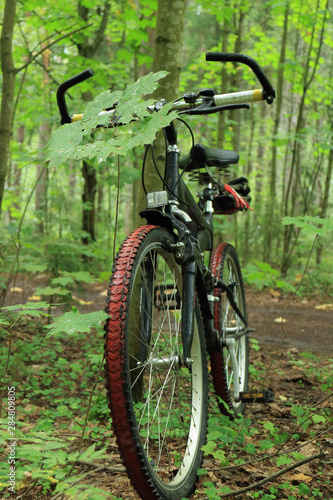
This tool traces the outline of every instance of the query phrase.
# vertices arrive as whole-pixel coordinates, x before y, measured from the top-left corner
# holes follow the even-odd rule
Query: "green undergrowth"
[[[333,420],[331,402],[332,394],[328,394],[333,385],[333,359],[307,352],[289,352],[284,362],[286,372],[282,371],[280,358],[270,369],[279,383],[281,375],[285,376],[288,369],[300,372],[299,379],[295,382],[298,386],[294,395],[275,387],[275,401],[272,405],[273,413],[267,404],[248,405],[244,416],[231,419],[220,414],[214,395],[211,399],[211,404],[207,440],[203,448],[205,453],[204,465],[200,472],[205,499],[229,498],[229,493],[235,489],[228,486],[228,480],[232,480],[237,471],[241,471],[239,481],[246,485],[254,482],[248,479],[255,472],[262,479],[291,466],[298,471],[296,464],[309,459],[309,455],[322,454],[321,458],[326,457],[321,445],[328,440],[332,429]],[[324,473],[326,463],[316,461],[313,470],[308,467],[300,475],[296,472],[282,475],[280,480],[274,478],[264,487],[259,485],[248,493],[240,492],[238,498],[257,498],[264,500],[286,499],[290,500],[307,499],[326,499],[330,487]],[[255,356],[250,367],[251,388],[261,390],[273,381],[273,376],[267,378],[267,365],[262,362],[260,356]],[[259,354],[264,351],[255,339],[251,343],[251,348]],[[313,390],[317,397],[311,401],[309,394]],[[274,411],[278,411],[279,415],[274,415]],[[314,470],[316,480],[313,481]],[[273,366],[277,364],[279,368]]]
[[[99,376],[96,390],[93,395],[86,426],[85,420],[91,394],[98,375],[102,359],[103,334],[101,326],[91,329],[92,315],[80,315],[85,326],[80,334],[77,328],[69,334],[64,332],[60,320],[53,324],[53,335],[48,334],[47,325],[37,324],[30,315],[22,316],[15,326],[15,335],[8,367],[7,383],[15,387],[16,405],[16,422],[15,437],[17,438],[16,459],[19,466],[16,470],[16,487],[18,491],[35,483],[38,493],[55,495],[64,490],[70,498],[111,498],[105,490],[85,484],[79,461],[94,462],[110,458],[106,451],[111,432],[103,376]],[[0,490],[4,498],[8,497],[6,479],[8,468],[8,462],[3,460],[0,464]],[[6,366],[7,352],[3,325],[1,333],[0,365]],[[79,313],[74,311],[63,316],[68,329],[72,331],[72,320],[68,321],[72,314],[78,320]],[[6,425],[7,421],[3,418],[1,422],[1,440],[4,444],[8,436]],[[3,398],[3,411],[6,412],[7,399]],[[2,445],[0,453],[6,455],[6,446]],[[84,440],[81,436],[85,425]]]
[[[72,310],[61,324],[61,318],[53,324],[53,336],[47,326],[47,317],[40,312],[44,309],[31,308],[14,321],[16,310],[10,311],[6,326],[3,319],[1,334],[0,366],[6,366],[8,351],[8,336],[4,332],[10,328],[12,333],[12,344],[6,384],[16,387],[16,486],[18,494],[31,488],[36,498],[52,498],[64,491],[67,498],[90,499],[116,498],[95,480],[91,481],[91,471],[83,468],[83,462],[103,465],[114,462],[114,441],[106,398],[103,374],[98,376],[103,353],[103,332],[99,318],[92,329],[92,318],[81,314],[82,328],[73,330],[72,315],[78,320],[78,312]],[[232,420],[221,415],[214,395],[210,400],[210,412],[207,442],[204,448],[205,456],[200,475],[199,498],[216,499],[228,494],[230,483],[234,484],[234,475],[238,474],[240,479],[253,467],[263,475],[265,470],[276,471],[308,456],[308,451],[304,451],[304,443],[312,440],[314,449],[320,450],[320,437],[332,424],[328,406],[317,405],[315,401],[301,401],[277,393],[277,402],[288,415],[287,421],[282,423],[267,412],[267,407],[249,408],[245,416]],[[258,498],[268,500],[287,498],[291,500],[325,498],[321,492],[328,490],[322,478],[323,468],[320,462],[317,471],[317,479],[310,483],[306,479],[295,484],[290,478],[253,490],[248,498]],[[285,369],[292,368],[303,372],[316,389],[324,396],[332,385],[332,360],[309,353],[289,353],[285,362]],[[8,448],[6,420],[2,418],[0,433],[2,444],[0,448],[0,493],[3,498],[9,498],[6,481],[8,472]],[[267,375],[267,367],[259,356],[264,349],[254,340],[251,351],[258,354],[251,363],[251,383],[260,388]],[[98,377],[97,383],[89,409],[90,395]],[[7,403],[3,397],[3,413]]]

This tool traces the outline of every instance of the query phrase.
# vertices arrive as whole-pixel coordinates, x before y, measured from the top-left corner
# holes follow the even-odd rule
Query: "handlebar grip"
[[[90,68],[89,68],[63,82],[59,87],[57,91],[57,102],[61,117],[61,124],[70,123],[72,122],[71,116],[69,114],[65,98],[65,94],[68,89],[86,80],[94,75],[94,71]]]
[[[268,104],[272,104],[276,95],[275,90],[268,79],[261,67],[256,60],[251,57],[244,54],[234,53],[210,52],[206,52],[206,61],[232,62],[236,62],[244,64],[250,67],[257,77],[263,88],[264,92],[264,98]]]

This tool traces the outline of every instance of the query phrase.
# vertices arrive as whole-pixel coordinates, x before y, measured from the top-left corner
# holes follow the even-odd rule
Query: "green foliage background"
[[[82,432],[89,396],[98,372],[103,313],[98,312],[83,316],[73,306],[73,292],[85,283],[92,286],[96,279],[107,281],[115,250],[134,225],[135,195],[141,175],[142,144],[151,141],[168,108],[154,121],[147,117],[139,124],[130,124],[107,142],[101,131],[98,156],[93,150],[90,134],[95,122],[87,122],[101,108],[111,106],[116,99],[125,108],[128,97],[134,102],[134,93],[150,93],[156,81],[153,76],[148,89],[133,83],[151,71],[153,33],[156,20],[157,0],[122,0],[115,2],[96,0],[21,0],[17,5],[13,47],[16,72],[15,87],[15,114],[13,122],[10,163],[0,224],[0,306],[11,301],[11,289],[19,275],[33,282],[42,275],[44,283],[35,289],[36,300],[26,304],[16,304],[2,310],[0,333],[5,348],[1,352],[1,365],[25,382],[25,391],[18,410],[27,418],[34,409],[27,393],[52,404],[28,431],[19,420],[16,436],[21,440],[20,453],[30,455],[18,477],[22,486],[30,469],[44,493],[56,484],[56,493],[65,489],[74,498],[88,498],[84,478],[74,486],[78,460],[100,460],[103,456],[111,430],[96,424],[91,434],[96,443],[80,453],[67,451],[69,441],[54,435],[53,426],[65,416],[75,418],[74,433]],[[204,55],[207,50],[239,51],[258,59],[278,91],[279,106],[252,105],[251,110],[225,114],[223,120],[217,116],[189,119],[198,143],[239,151],[241,161],[230,173],[231,178],[245,174],[249,179],[255,212],[216,219],[216,237],[235,244],[244,264],[247,283],[260,287],[278,288],[287,293],[295,289],[315,238],[316,243],[300,293],[333,295],[332,209],[331,194],[333,151],[333,42],[332,5],[325,1],[275,0],[257,2],[225,0],[189,0],[186,13],[180,93],[212,86],[216,92],[246,90],[257,86],[251,71],[228,64],[206,63]],[[252,433],[250,422],[221,424],[220,416],[210,419],[210,447],[205,451],[225,465],[228,459],[220,440],[235,441],[234,460],[239,461],[244,442],[250,455],[277,446],[284,437],[266,421],[263,425],[265,436],[261,450],[254,450],[248,439]],[[60,120],[56,102],[58,84],[88,67],[94,70],[95,76],[69,92],[68,102],[71,114],[85,112],[85,134],[79,123],[59,128]],[[96,200],[83,202],[84,181],[81,170],[83,157],[88,156],[97,179]],[[92,421],[103,420],[107,414],[104,395],[97,394],[88,412]],[[82,210],[95,210],[95,242],[82,229]],[[84,369],[81,360],[72,360],[69,369],[64,350],[78,345],[83,349]],[[295,405],[291,411],[304,432],[310,409]],[[179,142],[183,155],[189,151],[190,139],[187,128],[179,126]],[[206,480],[206,498],[219,498],[227,492]],[[61,395],[80,378],[80,393],[65,401]],[[106,5],[110,10],[102,40],[95,51]],[[28,345],[16,335],[26,329],[33,333],[33,339]],[[331,370],[321,375],[324,391],[331,385]],[[267,496],[258,491],[253,498],[270,499],[279,498],[273,488]],[[104,492],[89,486],[89,498],[103,498]],[[82,343],[82,335],[93,327],[97,327],[97,334]],[[313,411],[311,425],[316,425],[327,416]],[[142,117],[145,105],[137,98],[134,112]],[[301,483],[296,494],[307,494],[307,485]],[[252,377],[259,377],[260,367],[253,367]],[[39,365],[37,378],[29,366]],[[55,378],[58,385],[58,393],[50,386]],[[67,311],[60,317],[55,305]],[[75,141],[75,149],[68,149],[69,140]],[[278,466],[291,459],[283,455]],[[44,148],[53,133],[47,154]],[[133,108],[128,111],[128,123],[132,118]],[[6,0],[0,0],[1,14]],[[65,332],[69,340],[59,341]]]
[[[157,2],[152,0],[113,3],[84,1],[30,2],[25,0],[18,4],[13,46],[15,63],[17,69],[15,114],[11,147],[11,169],[8,175],[1,224],[1,243],[0,265],[5,271],[18,243],[26,265],[36,265],[42,253],[47,269],[58,264],[47,262],[55,244],[63,246],[61,267],[72,270],[83,265],[77,258],[68,262],[66,246],[90,235],[82,234],[82,210],[94,210],[100,272],[110,259],[117,202],[121,207],[117,233],[118,244],[134,224],[135,194],[141,174],[142,151],[133,147],[140,144],[139,130],[126,132],[132,139],[126,148],[120,151],[117,137],[107,142],[104,137],[96,143],[103,145],[96,157],[89,139],[91,128],[87,127],[75,156],[71,156],[68,146],[81,126],[77,123],[60,130],[55,94],[59,83],[88,67],[94,68],[95,76],[69,92],[70,114],[85,110],[86,116],[119,97],[119,92],[150,70],[152,62],[152,43]],[[332,35],[332,8],[321,0],[314,4],[308,1],[262,2],[252,9],[250,2],[199,2],[190,0],[186,11],[181,82],[181,91],[195,91],[205,86],[214,88],[216,92],[248,89],[257,86],[251,71],[228,63],[222,67],[219,63],[206,63],[203,56],[207,50],[222,50],[243,52],[257,59],[279,91],[281,109],[278,117],[276,102],[271,108],[263,104],[253,105],[252,110],[224,114],[224,122],[217,116],[190,119],[197,142],[237,150],[240,154],[240,164],[232,169],[230,176],[247,175],[252,189],[252,202],[255,212],[219,219],[217,226],[219,236],[235,244],[245,264],[253,257],[278,269],[292,282],[301,270],[312,243],[313,236],[293,225],[281,226],[281,216],[330,218],[332,206],[329,195],[325,202],[325,190],[329,193],[331,184],[333,115],[331,99],[333,86]],[[95,200],[82,203],[83,182],[79,158],[86,155],[98,177]],[[332,233],[329,229],[317,244],[313,265],[323,263],[330,269]],[[43,148],[51,131],[59,129],[59,148],[47,156]],[[102,42],[94,53],[93,46],[101,27],[106,4],[110,9]],[[189,135],[185,128],[179,127],[179,143],[184,154],[189,150]],[[94,242],[81,252],[95,254]],[[142,128],[148,142],[155,134]],[[273,150],[276,157],[276,173],[272,173]],[[286,34],[285,55],[281,56],[285,30]],[[43,171],[47,159],[51,159],[47,173]],[[119,181],[121,190],[118,202],[116,192]],[[7,281],[2,278],[0,282],[5,289]]]

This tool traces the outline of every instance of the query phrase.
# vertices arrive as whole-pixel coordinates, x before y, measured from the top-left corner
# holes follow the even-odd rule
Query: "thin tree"
[[[90,239],[95,240],[95,201],[97,189],[97,176],[96,169],[87,161],[83,159],[82,166],[82,174],[84,181],[82,199],[83,203],[82,214],[82,232],[90,237],[84,236],[82,238],[83,243],[87,244]],[[105,0],[100,24],[94,36],[95,37],[81,36],[80,41],[77,45],[78,51],[81,56],[90,59],[95,57],[104,39],[110,12],[110,0]],[[89,19],[90,9],[85,6],[83,2],[78,2],[78,13],[80,18],[87,22]],[[92,96],[88,93],[82,96],[84,100],[90,100]]]
[[[16,11],[17,0],[6,0],[1,35],[1,67],[3,80],[2,83],[1,109],[0,114],[0,217],[1,215],[4,188],[8,169],[10,154],[10,143],[12,132],[12,128],[14,112],[14,99],[16,70],[14,66],[12,45]]]
[[[274,225],[274,208],[276,201],[277,156],[277,151],[278,149],[276,141],[279,132],[282,108],[283,96],[284,70],[288,33],[289,7],[289,1],[288,1],[285,8],[283,31],[279,61],[277,87],[277,94],[273,134],[272,157],[270,176],[270,190],[268,200],[267,211],[266,215],[267,219],[265,226],[264,260],[265,258],[266,261],[271,254]]]
[[[284,202],[284,215],[296,215],[296,207],[297,193],[301,186],[301,152],[302,144],[300,140],[301,132],[304,126],[305,102],[308,91],[314,79],[316,72],[322,47],[325,26],[327,17],[328,1],[323,14],[320,5],[320,0],[318,0],[316,7],[316,21],[318,16],[322,16],[322,22],[320,28],[318,39],[316,39],[317,31],[317,23],[314,25],[306,58],[303,76],[302,89],[293,144],[292,145],[292,156],[289,177]],[[298,232],[295,233],[293,225],[287,225],[284,230],[283,247],[281,269],[284,274],[289,269],[291,255],[297,241]]]

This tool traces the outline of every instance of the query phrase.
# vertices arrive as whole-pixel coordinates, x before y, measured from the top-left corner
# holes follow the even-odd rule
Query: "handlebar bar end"
[[[94,75],[94,71],[90,68],[89,68],[74,76],[70,78],[64,82],[60,85],[57,91],[57,102],[61,117],[61,124],[70,123],[72,122],[72,118],[69,114],[65,98],[65,94],[68,89],[86,80]]]
[[[264,98],[268,104],[272,104],[275,97],[275,91],[267,77],[261,67],[256,60],[251,57],[244,54],[234,53],[210,52],[206,52],[206,61],[211,61],[228,62],[239,63],[247,65],[254,73],[258,79],[262,86],[264,91]]]

